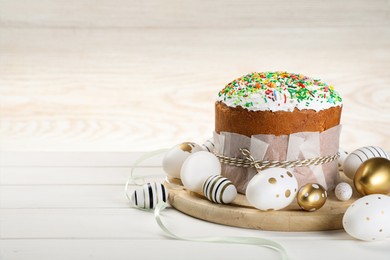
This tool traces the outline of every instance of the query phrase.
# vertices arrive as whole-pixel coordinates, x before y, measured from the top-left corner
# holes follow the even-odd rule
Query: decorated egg
[[[348,151],[347,153],[343,148],[340,147],[338,152],[339,152],[338,162],[339,166],[341,166],[342,167],[348,155]]]
[[[368,147],[363,147],[354,151],[348,155],[344,162],[343,166],[343,170],[346,176],[351,179],[353,180],[356,172],[360,165],[365,161],[371,158],[378,157],[385,158],[389,159],[389,155],[381,148],[377,146],[366,146]]]
[[[345,201],[349,200],[352,196],[353,192],[352,188],[349,184],[345,182],[338,183],[335,189],[335,195],[337,199],[341,201]]]
[[[185,160],[182,166],[181,171],[180,177],[183,184],[187,189],[194,192],[201,193],[203,184],[207,178],[213,175],[221,175],[221,166],[218,158],[213,154],[209,152],[204,151],[200,151],[192,154]]]
[[[290,204],[294,199],[297,192],[298,186],[297,180],[293,174],[289,171],[285,169],[281,168],[269,168],[258,173],[252,178],[248,184],[246,191],[246,196],[250,204],[258,209],[266,211],[269,210],[278,210],[284,208]]]
[[[185,142],[180,144],[173,147],[165,153],[162,163],[163,170],[167,173],[166,174],[172,177],[176,178],[180,178],[180,172],[183,162],[192,154],[199,151],[202,151],[202,149],[198,144],[190,142]]]
[[[214,144],[214,140],[215,139],[211,138],[209,139],[201,145],[201,147],[204,151],[213,152],[214,150],[215,145]]]
[[[132,193],[131,200],[132,204],[136,206],[137,207],[147,209],[152,209],[156,207],[157,203],[161,201],[166,202],[167,202],[168,196],[168,192],[162,183],[147,183],[142,186],[138,188]]]
[[[376,194],[381,194],[390,195],[390,160],[383,158],[371,158],[360,164],[362,165],[358,168],[354,177],[354,184],[356,189],[359,193],[363,195]]]
[[[226,204],[230,203],[236,198],[237,194],[237,190],[236,188],[231,181],[224,177],[217,175],[213,175],[215,176],[211,176],[204,182],[203,187],[203,193],[210,201],[221,204]]]
[[[390,197],[382,194],[374,194],[372,195],[365,196],[359,199],[349,206],[344,215],[343,220],[343,226],[346,232],[353,237],[361,240],[372,241],[384,240],[390,236]]]
[[[321,208],[325,203],[327,199],[327,193],[325,189],[321,185],[314,183],[308,183],[300,188],[297,195],[297,200],[298,204],[303,210],[310,211],[315,211]]]

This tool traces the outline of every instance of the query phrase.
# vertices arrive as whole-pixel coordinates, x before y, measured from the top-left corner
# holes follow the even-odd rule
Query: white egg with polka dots
[[[261,171],[252,178],[248,184],[246,191],[246,197],[250,204],[258,209],[265,211],[272,210],[278,210],[287,207],[294,199],[297,193],[298,183],[294,175],[289,171],[285,169],[281,168],[270,168],[265,170]]]
[[[342,201],[346,201],[350,199],[353,193],[352,188],[349,184],[345,182],[342,182],[338,184],[335,189],[335,195],[338,200]]]
[[[390,237],[390,197],[382,194],[373,194],[361,198],[351,204],[345,213],[343,219],[343,226],[346,232],[353,237],[361,240],[370,241],[374,241],[383,240]]]

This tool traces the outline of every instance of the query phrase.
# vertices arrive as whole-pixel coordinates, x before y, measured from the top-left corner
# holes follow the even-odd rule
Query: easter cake
[[[214,153],[230,158],[243,157],[239,148],[248,148],[257,160],[287,160],[306,159],[337,154],[340,129],[340,120],[342,109],[342,99],[332,86],[327,84],[322,81],[299,74],[284,72],[255,72],[236,79],[228,84],[219,92],[215,107],[215,130],[214,137],[216,145]],[[299,187],[310,181],[322,184],[326,189],[332,189],[337,181],[337,161],[318,166],[297,167],[292,170],[294,174],[298,179]],[[246,169],[223,163],[222,174],[228,178],[236,185],[239,192],[244,193],[248,182],[256,172],[252,169]]]

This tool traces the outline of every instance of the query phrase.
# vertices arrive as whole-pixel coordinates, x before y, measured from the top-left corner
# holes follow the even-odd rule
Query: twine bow
[[[248,149],[242,148],[240,150],[244,157],[245,158],[240,158],[230,157],[218,154],[215,154],[219,159],[221,163],[224,163],[232,166],[243,167],[255,167],[258,172],[267,168],[277,167],[286,168],[302,167],[325,164],[331,162],[335,160],[339,157],[339,152],[333,155],[317,157],[316,158],[299,160],[290,161],[284,160],[286,161],[277,161],[259,160],[255,160]]]

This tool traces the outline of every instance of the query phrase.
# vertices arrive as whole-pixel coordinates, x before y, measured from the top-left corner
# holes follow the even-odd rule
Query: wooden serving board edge
[[[339,201],[331,193],[324,207],[314,212],[303,211],[294,203],[285,209],[277,211],[262,211],[254,208],[248,205],[244,195],[239,194],[237,199],[231,204],[226,205],[222,204],[216,204],[209,201],[203,196],[187,190],[181,185],[180,181],[176,180],[173,182],[168,180],[165,184],[169,191],[169,201],[172,206],[183,213],[202,220],[219,224],[230,226],[253,229],[273,231],[287,231],[291,232],[310,231],[322,231],[342,229],[342,219],[346,210],[359,196],[356,192],[350,200],[345,202]]]

